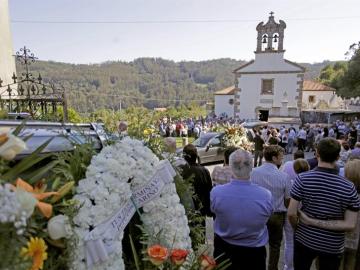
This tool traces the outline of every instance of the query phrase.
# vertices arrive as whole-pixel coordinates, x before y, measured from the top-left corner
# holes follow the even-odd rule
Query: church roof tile
[[[318,82],[308,80],[304,80],[303,85],[303,91],[336,91],[336,89],[323,84]]]

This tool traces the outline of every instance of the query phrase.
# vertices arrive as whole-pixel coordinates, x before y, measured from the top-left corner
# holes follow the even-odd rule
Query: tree
[[[347,63],[343,61],[339,61],[332,64],[326,65],[321,71],[318,80],[322,83],[333,87],[337,89],[339,80],[344,74],[344,73],[347,69]]]
[[[360,42],[351,45],[346,55],[351,58],[350,59],[347,65],[347,69],[342,76],[339,77],[335,83],[338,87],[338,94],[344,97],[355,97],[360,96]]]

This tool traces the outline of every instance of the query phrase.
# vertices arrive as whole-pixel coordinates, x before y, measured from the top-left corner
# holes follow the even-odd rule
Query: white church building
[[[302,90],[305,68],[291,61],[284,59],[284,31],[286,27],[285,21],[280,20],[278,24],[274,18],[272,11],[266,25],[262,22],[257,25],[256,29],[258,33],[257,40],[257,47],[255,53],[255,59],[234,70],[235,78],[235,85],[231,87],[221,90],[215,93],[215,115],[225,114],[230,117],[234,117],[239,119],[252,120],[258,119],[271,122],[272,118],[277,121],[281,118],[285,121],[300,122],[300,112],[302,104]]]

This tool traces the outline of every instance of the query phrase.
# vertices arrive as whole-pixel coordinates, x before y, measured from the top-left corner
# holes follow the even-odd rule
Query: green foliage
[[[100,122],[104,123],[105,126],[108,131],[112,132],[116,132],[118,128],[118,124],[120,120],[124,118],[124,113],[123,113],[119,111],[114,112],[114,111],[107,109],[99,109],[94,112],[90,114],[89,119],[90,122]]]
[[[338,89],[338,83],[340,78],[343,76],[347,69],[347,63],[344,61],[339,61],[332,64],[330,64],[324,67],[321,71],[320,75],[318,79],[320,82]]]
[[[8,112],[4,110],[0,110],[0,119],[6,119],[8,115]]]
[[[348,52],[346,54],[349,58],[349,62],[340,61],[333,64],[329,64],[322,69],[319,77],[319,81],[337,89],[337,94],[347,98],[360,96],[360,42],[351,45]]]
[[[24,260],[20,255],[20,251],[22,247],[26,245],[27,239],[23,236],[18,236],[15,229],[13,225],[7,224],[1,224],[0,229],[0,269],[7,270],[27,270],[31,268],[32,262],[29,260]]]
[[[351,45],[346,55],[351,58],[348,63],[346,72],[340,77],[336,83],[338,87],[338,92],[341,96],[348,97],[355,97],[360,96],[360,42]]]
[[[73,152],[64,152],[57,154],[57,160],[58,164],[53,170],[57,178],[60,178],[62,182],[66,182],[73,181],[77,182],[85,177],[86,170],[90,163],[93,155],[96,154],[91,144],[83,144],[81,145],[75,145]]]
[[[131,108],[126,109],[126,115],[125,115],[127,123],[128,123],[128,134],[132,137],[139,138],[137,139],[142,139],[147,138],[155,132],[156,132],[154,125],[157,119],[156,115],[157,116],[155,111],[150,111],[143,107],[135,107]]]
[[[40,154],[50,142],[52,140],[50,139],[40,146],[32,153],[28,156],[23,159],[11,168],[5,172],[2,172],[1,178],[10,182],[15,180],[19,177],[25,178],[29,177],[29,173],[35,179],[30,179],[29,183],[33,184],[37,180],[49,172],[49,170],[45,170],[41,167],[37,169],[36,165],[49,158],[53,155],[51,154]],[[36,175],[36,180],[35,178]]]

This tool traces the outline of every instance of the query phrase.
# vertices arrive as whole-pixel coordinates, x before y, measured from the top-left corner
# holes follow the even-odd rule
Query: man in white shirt
[[[264,157],[266,162],[261,166],[254,169],[251,174],[251,178],[253,183],[265,188],[271,192],[272,196],[272,203],[274,211],[269,220],[267,226],[269,233],[269,255],[268,270],[278,270],[278,265],[280,253],[280,249],[283,235],[283,228],[285,221],[287,206],[290,199],[291,179],[286,173],[282,172],[277,168],[282,164],[284,153],[283,148],[277,145],[270,145],[264,148]]]
[[[303,151],[305,150],[307,134],[305,128],[306,127],[302,127],[299,131],[298,136],[298,150],[302,150]]]
[[[293,127],[292,126],[289,130],[288,140],[287,153],[288,154],[292,154],[294,145],[294,141],[296,136],[296,133]]]

